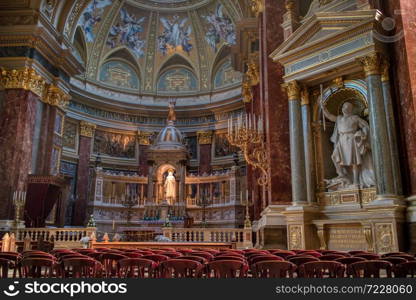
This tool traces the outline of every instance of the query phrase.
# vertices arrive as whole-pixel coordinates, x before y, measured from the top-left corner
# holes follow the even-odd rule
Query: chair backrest
[[[156,254],[152,254],[154,255],[146,255],[142,256],[142,258],[147,259],[149,259],[157,263],[159,263],[163,261],[165,261],[171,258],[168,257],[168,256]]]
[[[379,260],[380,258],[380,256],[376,254],[360,254],[352,256],[355,257],[361,257],[366,259],[367,260]]]
[[[36,258],[29,257],[22,259],[21,263],[23,276],[23,277],[28,278],[30,277],[35,278],[42,278],[52,277],[54,272],[55,261],[51,259],[45,258]]]
[[[101,256],[103,253],[97,252],[90,252],[92,253],[87,253],[86,256],[93,258],[97,260],[99,260]]]
[[[407,254],[402,254],[398,255],[390,256],[391,257],[397,257],[406,259],[408,261],[415,261],[416,259],[416,258],[411,255]]]
[[[0,258],[9,260],[10,261],[17,262],[21,257],[19,253],[7,252],[0,252]]]
[[[143,256],[143,254],[136,252],[125,252],[123,255],[127,256],[125,257],[134,258],[139,258]]]
[[[200,256],[186,255],[185,256],[176,258],[170,258],[173,259],[177,259],[175,260],[182,259],[191,260],[196,261],[202,264],[206,264],[208,261],[208,260]]]
[[[88,256],[78,253],[69,253],[71,254],[66,254],[59,257],[59,261],[62,261],[67,259],[78,258],[89,258]]]
[[[407,253],[403,252],[388,252],[390,253],[386,253],[380,256],[383,257],[381,258],[392,256],[403,255],[407,255]]]
[[[303,250],[296,253],[299,255],[309,255],[314,257],[318,257],[322,256],[322,254],[314,250]]]
[[[288,251],[282,252],[283,251],[279,252],[274,252],[271,254],[284,258],[282,259],[287,259],[287,257],[296,255],[296,253],[292,251]]]
[[[241,278],[246,276],[247,267],[242,261],[232,260],[218,260],[212,261],[208,263],[208,277],[221,278],[237,278],[237,277]]]
[[[336,261],[348,266],[349,265],[356,262],[366,261],[366,259],[359,257],[342,257],[344,258],[339,258],[334,261]]]
[[[174,252],[171,251],[167,252],[162,252],[158,254],[163,255],[171,258],[182,257],[183,255],[183,254],[179,252]],[[192,256],[194,253],[195,252],[192,252]]]
[[[408,262],[404,262],[398,265],[396,265],[394,269],[395,277],[400,277],[405,278],[407,277],[416,278],[416,261],[410,261]]]
[[[293,263],[299,267],[301,265],[305,263],[310,262],[319,261],[319,259],[314,257],[305,257],[299,256],[301,257],[294,257],[288,260],[288,261]]]
[[[6,278],[8,277],[9,265],[9,260],[4,258],[0,258],[0,278]]]
[[[283,261],[284,259],[278,256],[270,255],[265,255],[261,256],[257,256],[251,259],[250,261],[250,265],[253,265],[259,262],[264,261]]]
[[[162,278],[197,278],[201,276],[202,272],[203,265],[197,261],[191,260],[184,258],[178,258],[176,259],[172,259],[165,261],[161,262],[161,270]]]
[[[217,253],[219,254],[215,255],[215,257],[226,256],[233,256],[243,258],[245,258],[245,256],[239,253],[231,252],[220,252],[222,253]]]
[[[348,253],[354,256],[358,254],[372,254],[368,252],[363,250],[351,250],[353,251],[348,251]]]
[[[120,277],[129,278],[143,278],[152,277],[154,273],[153,271],[157,265],[154,261],[148,259],[138,258],[126,258],[118,261],[118,264]]]
[[[62,265],[63,263],[62,277],[83,278],[96,278],[101,275],[102,267],[101,263],[98,262],[91,258],[85,257],[76,257],[72,258],[68,258],[62,261]]]
[[[244,264],[247,264],[247,260],[246,262],[245,258],[240,257],[236,256],[217,256],[219,257],[215,257],[212,261],[225,261],[227,260],[238,261]]]
[[[326,277],[333,278],[340,278],[344,277],[345,268],[344,265],[339,262],[331,261],[317,261],[313,262],[308,262],[303,264],[299,266],[298,273],[298,277],[313,278],[322,278]]]
[[[393,257],[385,257],[380,260],[391,262],[390,263],[394,266],[395,266],[399,264],[407,262],[407,260],[403,258],[397,257],[391,256]]]
[[[335,260],[340,258],[344,258],[345,256],[337,254],[326,254],[319,257],[319,259],[323,261],[335,261]]]
[[[106,278],[107,277],[111,277],[118,276],[118,267],[117,263],[119,260],[127,258],[125,255],[114,253],[107,252],[102,254],[101,255],[99,259],[101,262],[103,266]]]
[[[255,263],[252,267],[253,276],[259,278],[285,278],[287,277],[292,278],[294,273],[296,270],[296,265],[292,263],[284,261],[266,260],[267,261],[262,261]]]
[[[192,253],[192,256],[199,256],[204,258],[208,261],[210,261],[214,259],[214,255],[210,254],[210,253],[198,251],[197,253],[197,251]]]
[[[358,277],[371,278],[371,277],[378,278],[380,277],[382,270],[385,270],[386,276],[388,278],[392,277],[392,264],[386,261],[378,260],[372,260],[370,261],[366,261],[353,263],[348,266],[349,271],[346,271],[354,277]]]

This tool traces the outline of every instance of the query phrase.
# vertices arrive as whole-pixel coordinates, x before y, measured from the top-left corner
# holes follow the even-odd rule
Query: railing
[[[163,229],[163,235],[168,238],[173,242],[209,242],[214,243],[236,243],[237,248],[253,248],[252,239],[252,229],[250,228],[239,229],[229,228],[222,229],[216,228],[178,228],[168,227]]]
[[[33,241],[43,240],[46,241],[53,241],[56,248],[72,248],[81,246],[80,241],[81,238],[86,236],[90,237],[92,233],[96,234],[96,228],[89,228],[20,228],[15,231],[17,241],[23,241],[29,237]]]

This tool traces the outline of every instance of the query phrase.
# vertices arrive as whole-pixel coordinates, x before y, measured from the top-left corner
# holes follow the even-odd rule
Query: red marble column
[[[35,120],[37,96],[30,91],[19,89],[9,89],[4,91],[4,97],[3,108],[0,117],[0,209],[0,219],[13,219],[13,213],[12,194],[14,190],[26,191],[27,179],[31,166],[31,160],[33,137]]]
[[[282,204],[291,202],[291,187],[290,180],[291,176],[290,167],[289,121],[288,104],[287,95],[282,91],[281,86],[283,79],[284,71],[281,66],[273,62],[269,56],[284,40],[283,28],[281,26],[285,12],[284,2],[277,0],[264,0],[265,8],[260,18],[260,74],[261,78],[260,85],[260,101],[263,105],[262,112],[264,116],[266,127],[266,135],[267,149],[270,165],[270,172],[271,182],[270,187],[267,193],[267,204]]]
[[[91,148],[93,136],[93,131],[94,125],[82,122],[81,126],[79,144],[79,157],[77,174],[76,193],[76,197],[73,220],[73,225],[78,226],[84,226],[86,221],[86,215],[88,199],[88,191],[90,176],[89,172],[90,164]]]
[[[149,172],[148,157],[147,153],[149,146],[150,145],[144,145],[140,144],[139,147],[139,166],[138,170],[139,174],[143,176],[147,176]]]
[[[212,146],[212,132],[198,132],[197,135],[198,135],[199,153],[199,174],[203,174],[205,173],[210,174],[211,170],[211,166]]]
[[[394,34],[400,37],[401,33],[404,33],[404,37],[398,38],[395,42],[388,44],[391,54],[391,69],[392,75],[393,93],[399,118],[398,135],[400,140],[399,151],[400,154],[404,193],[407,196],[416,195],[416,139],[414,138],[416,134],[416,62],[414,58],[416,57],[416,15],[408,12],[415,11],[415,4],[413,0],[402,0],[398,1],[385,1],[383,10],[387,16],[394,18],[396,22],[396,26]]]

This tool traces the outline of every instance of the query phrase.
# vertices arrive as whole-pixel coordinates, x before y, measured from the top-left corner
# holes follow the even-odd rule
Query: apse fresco
[[[78,23],[82,28],[84,32],[86,41],[89,42],[93,42],[95,38],[94,30],[98,23],[102,22],[101,21],[106,7],[112,4],[112,0],[93,0],[85,9],[82,14],[78,22]]]
[[[98,153],[114,157],[125,158],[135,158],[136,148],[136,140],[135,136],[122,134],[96,130],[94,137],[94,144],[93,149],[94,153]]]
[[[162,91],[166,92],[171,91],[179,91],[183,92],[192,91],[196,91],[198,87],[197,86],[197,80],[194,74],[190,71],[184,68],[176,68],[178,69],[173,69],[166,72],[161,76],[158,82],[158,91]]]
[[[130,66],[123,62],[119,61],[109,61],[104,64],[101,68],[100,75],[100,81],[113,86],[134,89],[139,89],[139,81],[138,77],[136,73]]]
[[[123,7],[120,11],[119,18],[115,25],[111,26],[107,40],[107,44],[110,48],[114,48],[121,45],[124,45],[131,49],[138,58],[143,57],[145,53],[144,50],[146,42],[144,40],[142,34],[144,30],[144,23],[147,17],[138,17],[132,13],[129,13],[130,9]]]
[[[225,133],[217,133],[215,136],[215,157],[220,157],[229,156],[238,151],[238,148],[235,147],[229,144],[228,140]]]
[[[211,48],[216,52],[218,49],[219,44],[223,41],[229,45],[235,45],[236,41],[235,27],[230,18],[224,14],[224,6],[221,4],[217,4],[215,11],[208,15],[203,17],[208,24],[208,31],[206,32],[205,39],[208,43]]]
[[[232,68],[231,61],[232,60],[228,59],[219,67],[215,75],[214,80],[214,88],[220,88],[229,86],[233,85],[237,83],[241,83],[242,78],[242,74],[241,73],[236,71]]]
[[[158,47],[162,54],[165,55],[169,53],[176,52],[182,50],[189,54],[193,47],[191,43],[191,38],[192,28],[188,21],[188,17],[180,17],[179,15],[175,15],[172,17],[161,17],[160,21],[163,26],[163,30],[162,34],[158,36]]]

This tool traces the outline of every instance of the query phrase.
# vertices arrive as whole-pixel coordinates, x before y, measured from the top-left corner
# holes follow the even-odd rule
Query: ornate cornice
[[[138,139],[139,144],[142,145],[150,145],[151,143],[150,139],[153,134],[153,132],[148,132],[140,131],[140,129],[137,133]]]
[[[381,53],[374,52],[369,55],[361,58],[359,58],[359,62],[362,64],[366,76],[375,75],[380,75],[381,73],[381,68],[382,58],[380,54]]]
[[[288,100],[291,101],[296,101],[300,100],[300,87],[297,81],[291,81],[283,86],[284,89],[285,87],[288,96]]]
[[[45,81],[42,76],[38,75],[36,71],[32,68],[26,67],[22,69],[14,69],[10,70],[2,69],[1,72],[1,78],[0,80],[5,90],[6,89],[21,89],[28,90],[40,97],[42,97],[45,87]]]
[[[64,109],[68,106],[71,96],[58,87],[52,84],[45,89],[44,97],[43,95],[42,100],[42,101],[53,106],[60,107],[58,108]]]
[[[198,131],[197,134],[198,139],[198,143],[201,145],[208,144],[212,144],[212,140],[213,132],[211,131]]]
[[[96,128],[96,125],[94,124],[83,121],[81,121],[80,124],[80,135],[83,136],[92,138],[94,136],[94,132]]]

